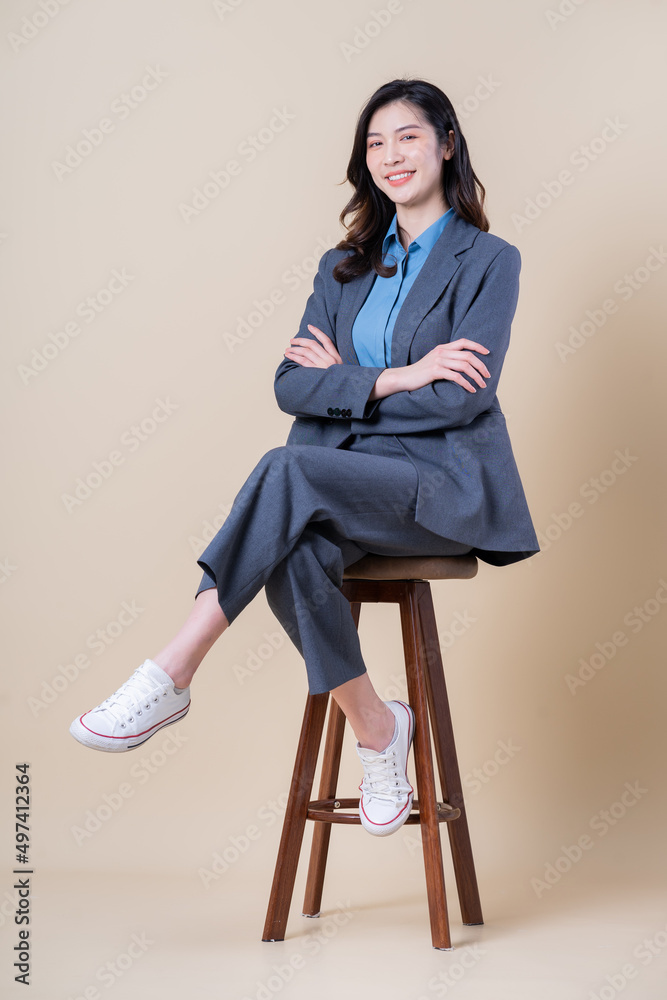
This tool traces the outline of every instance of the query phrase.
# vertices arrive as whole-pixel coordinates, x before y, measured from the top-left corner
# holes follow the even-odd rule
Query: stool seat
[[[415,714],[413,750],[417,789],[408,823],[420,825],[432,945],[436,949],[451,950],[451,944],[439,827],[443,822],[448,832],[463,924],[483,924],[483,920],[431,592],[430,580],[469,579],[477,575],[478,563],[475,555],[391,557],[368,553],[344,570],[341,592],[348,599],[354,624],[358,628],[362,603],[394,603],[399,605],[408,697]],[[359,799],[339,796],[337,787],[346,718],[336,701],[326,692],[307,696],[262,940],[283,941],[306,823],[312,820],[314,827],[302,915],[319,917],[332,825],[360,825]],[[310,798],[328,709],[328,723],[317,799]],[[437,790],[431,743],[432,732],[441,798]]]
[[[394,557],[368,553],[360,559],[346,568],[342,579],[405,580],[471,579],[478,573],[478,562],[476,556],[468,554],[460,556],[406,556]]]

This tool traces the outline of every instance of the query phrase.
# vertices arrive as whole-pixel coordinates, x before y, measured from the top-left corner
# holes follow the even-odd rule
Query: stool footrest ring
[[[358,812],[348,812],[347,810],[359,808],[359,798],[337,798],[332,797],[309,802],[306,818],[318,822],[350,824],[361,824]],[[439,822],[446,822],[458,819],[461,814],[460,809],[453,806],[446,802],[438,802],[436,805]],[[419,803],[417,799],[413,799],[412,810],[405,823],[410,824],[416,824],[420,822]]]

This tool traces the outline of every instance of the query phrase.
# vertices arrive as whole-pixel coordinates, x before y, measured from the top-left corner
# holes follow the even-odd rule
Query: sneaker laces
[[[360,787],[363,793],[371,797],[383,799],[390,802],[395,802],[411,789],[406,780],[399,772],[396,757],[396,749],[388,749],[383,752],[371,755],[360,754],[364,770],[364,776]]]
[[[141,672],[141,668],[137,668],[134,674],[115,692],[100,704],[99,709],[108,712],[118,723],[129,716],[129,721],[132,721],[132,714],[135,710],[140,715],[143,708],[150,708],[150,702],[159,700],[156,696],[160,694],[164,695],[168,694],[170,687],[167,683],[161,683]]]

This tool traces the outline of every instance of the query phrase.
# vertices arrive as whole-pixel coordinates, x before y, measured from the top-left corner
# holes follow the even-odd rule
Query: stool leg
[[[426,682],[426,651],[424,647],[422,631],[419,621],[419,605],[414,581],[407,581],[405,594],[400,601],[400,609],[406,668],[409,701],[415,713],[416,720],[413,744],[428,902],[430,916],[432,943],[435,949],[452,950],[449,928],[435,785],[428,718]]]
[[[426,649],[426,669],[427,687],[437,760],[444,800],[460,810],[461,816],[447,824],[463,923],[467,925],[482,924],[483,919],[459,769],[452,723],[430,585],[421,583],[419,596],[420,620],[423,633],[423,643]]]
[[[324,822],[315,821],[302,915],[312,917],[319,916],[332,824]],[[346,718],[333,697],[329,709],[329,715],[318,798],[323,799],[336,796]],[[358,630],[361,602],[351,602],[350,607],[355,625]]]
[[[315,821],[302,915],[313,917],[319,916],[332,823]],[[332,697],[330,708],[318,799],[335,797],[339,772],[343,738],[346,719],[344,714]]]
[[[329,695],[327,691],[324,694],[308,695],[291,783],[262,939],[264,941],[283,941],[293,892],[311,792],[319,751]]]

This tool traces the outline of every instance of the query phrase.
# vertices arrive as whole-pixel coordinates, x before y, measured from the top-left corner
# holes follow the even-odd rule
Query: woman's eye
[[[375,140],[369,144],[368,149],[372,149],[376,145],[380,144],[380,140]],[[406,138],[409,139],[416,138],[416,136],[411,134],[406,134],[401,137],[401,141]]]

